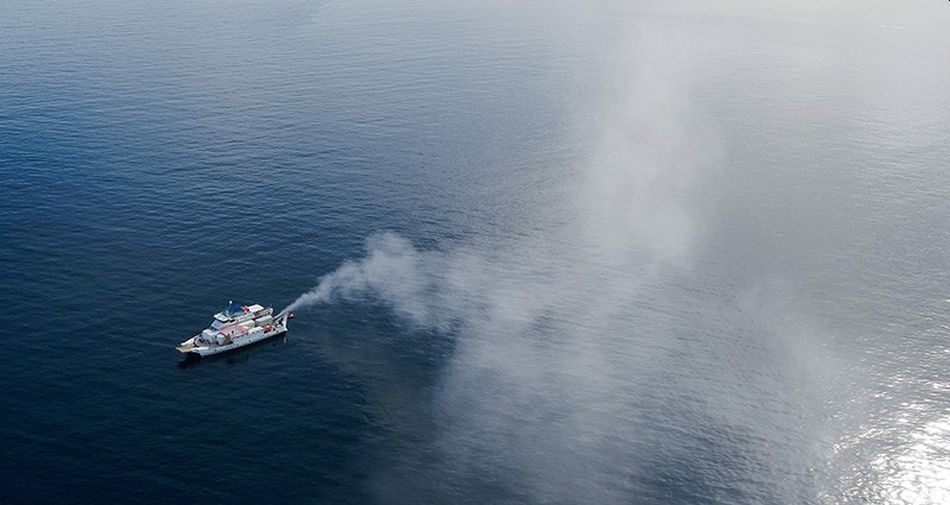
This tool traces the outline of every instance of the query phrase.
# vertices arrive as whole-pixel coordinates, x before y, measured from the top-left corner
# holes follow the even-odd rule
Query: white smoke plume
[[[376,299],[416,324],[457,333],[455,355],[445,370],[435,402],[437,433],[428,450],[438,453],[439,467],[430,469],[442,479],[464,478],[463,488],[488,475],[495,475],[511,493],[523,493],[540,502],[625,503],[633,490],[603,485],[604,476],[630,474],[640,462],[638,411],[642,386],[651,382],[669,362],[670,349],[676,347],[663,294],[645,311],[641,294],[645,289],[657,297],[656,288],[669,273],[688,271],[702,234],[696,225],[697,216],[710,210],[708,167],[714,167],[719,154],[716,137],[696,112],[686,122],[681,115],[690,106],[687,91],[668,74],[677,65],[689,66],[673,48],[662,64],[645,62],[634,72],[626,65],[618,65],[606,91],[614,96],[603,109],[602,131],[592,159],[574,173],[572,198],[562,203],[571,217],[556,229],[501,241],[502,245],[475,243],[452,251],[420,251],[404,238],[387,232],[368,239],[364,259],[346,262],[284,310],[339,300]],[[395,469],[376,477],[385,501],[437,500],[446,498],[405,482],[419,481]],[[639,41],[618,49],[614,57],[623,62]]]
[[[442,372],[431,410],[436,433],[423,451],[438,457],[419,456],[419,469],[390,468],[374,479],[384,502],[445,501],[444,489],[461,489],[466,499],[478,501],[472,490],[483,484],[503,489],[511,502],[629,504],[645,481],[669,481],[671,486],[745,478],[743,468],[725,467],[710,459],[717,451],[752,468],[757,477],[773,483],[757,498],[765,502],[797,501],[800,497],[774,483],[793,480],[782,472],[805,463],[796,460],[796,447],[764,444],[765,432],[787,417],[779,409],[781,384],[752,384],[738,363],[768,363],[756,345],[740,337],[722,338],[734,329],[728,317],[744,317],[734,300],[743,290],[713,294],[684,284],[715,225],[718,173],[722,150],[716,127],[692,98],[701,80],[705,49],[690,38],[641,28],[640,35],[617,47],[609,58],[607,83],[598,90],[598,138],[589,161],[575,170],[562,209],[567,217],[556,228],[522,233],[489,244],[475,241],[460,249],[419,251],[403,237],[387,232],[368,238],[364,259],[346,262],[284,310],[340,300],[376,299],[414,323],[453,333],[457,340],[452,359]],[[741,442],[708,450],[690,436]],[[687,502],[697,497],[671,490],[670,502]],[[420,472],[440,483],[429,489]],[[660,430],[683,430],[678,438]],[[681,474],[691,464],[695,474]]]
[[[365,258],[346,261],[336,270],[322,277],[313,289],[303,294],[281,312],[287,312],[319,304],[342,300],[374,300],[388,305],[399,315],[416,324],[442,330],[448,329],[451,324],[474,316],[474,312],[483,306],[486,286],[472,286],[473,278],[486,274],[484,257],[464,249],[448,253],[440,251],[419,251],[406,239],[389,231],[370,236],[367,240]]]
[[[286,312],[321,303],[327,303],[339,298],[351,299],[371,295],[392,303],[398,311],[416,320],[424,321],[428,319],[429,310],[421,298],[424,292],[432,288],[431,268],[434,258],[423,258],[406,239],[391,233],[385,233],[370,237],[366,244],[367,256],[359,261],[347,261],[335,271],[322,277],[316,287],[299,297],[281,312]]]

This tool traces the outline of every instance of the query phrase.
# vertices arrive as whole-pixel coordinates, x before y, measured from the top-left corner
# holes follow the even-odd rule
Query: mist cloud
[[[773,391],[782,384],[750,384],[741,366],[753,360],[768,363],[762,352],[783,347],[746,340],[740,324],[756,306],[744,288],[714,295],[684,286],[716,225],[717,180],[723,149],[716,125],[692,99],[702,80],[703,49],[695,41],[644,28],[632,39],[618,45],[608,59],[606,82],[595,101],[601,129],[590,159],[577,169],[566,205],[572,217],[556,229],[530,233],[495,244],[473,242],[453,250],[419,250],[406,238],[387,232],[368,238],[364,258],[346,262],[291,304],[286,311],[338,300],[363,300],[383,303],[404,319],[457,338],[451,362],[445,367],[432,402],[436,432],[425,451],[437,455],[436,463],[418,463],[425,469],[390,468],[374,478],[385,501],[446,498],[417,480],[421,474],[440,482],[439,489],[459,489],[476,502],[478,486],[501,487],[510,499],[555,503],[627,503],[652,481],[666,481],[673,487],[671,501],[694,499],[723,491],[702,488],[704,482],[730,481],[751,472],[781,482],[787,465],[800,463],[796,447],[762,443],[767,432],[785,421]],[[772,484],[759,499],[782,502],[797,492]],[[763,333],[776,334],[798,331],[792,317],[780,327],[763,326]],[[725,453],[729,465],[715,459]],[[782,312],[780,302],[768,310]]]

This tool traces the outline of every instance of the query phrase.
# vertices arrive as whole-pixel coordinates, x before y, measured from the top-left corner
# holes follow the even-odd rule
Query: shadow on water
[[[280,346],[286,344],[288,339],[287,334],[281,335],[248,345],[223,354],[205,357],[191,357],[195,355],[188,355],[182,360],[177,363],[177,367],[181,369],[188,369],[196,366],[207,365],[212,363],[232,365],[249,361],[254,356],[265,351],[266,348]]]

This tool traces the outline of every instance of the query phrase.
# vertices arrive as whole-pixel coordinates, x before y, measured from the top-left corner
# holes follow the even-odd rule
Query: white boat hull
[[[201,333],[181,343],[176,349],[186,356],[196,358],[216,355],[228,352],[272,338],[287,332],[288,315],[284,314],[280,316],[273,322],[277,323],[268,331],[264,331],[264,328],[258,327],[246,333],[229,338],[227,342],[220,344],[204,342],[200,339]]]

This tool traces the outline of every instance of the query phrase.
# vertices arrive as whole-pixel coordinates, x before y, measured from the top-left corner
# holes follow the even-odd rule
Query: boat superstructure
[[[287,321],[293,318],[293,313],[285,312],[274,316],[272,308],[255,304],[239,306],[229,302],[228,308],[214,315],[214,319],[210,326],[197,335],[181,343],[176,349],[187,356],[201,357],[219,354],[264,340],[287,332]]]

